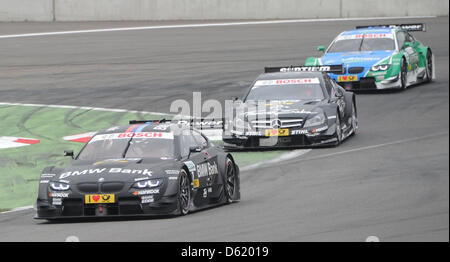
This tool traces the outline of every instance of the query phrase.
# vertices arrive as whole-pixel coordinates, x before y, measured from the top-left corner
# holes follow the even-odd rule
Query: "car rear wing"
[[[265,73],[287,72],[314,72],[335,73],[344,73],[344,69],[343,65],[323,65],[321,66],[298,66],[276,67],[265,67]]]
[[[138,124],[157,123],[155,124],[163,123],[167,123],[185,126],[189,126],[199,130],[212,129],[223,129],[224,127],[224,118],[202,118],[184,117],[186,118],[167,120],[168,119],[148,120],[133,120],[129,121],[130,126],[131,125]]]
[[[426,30],[426,25],[423,23],[417,23],[413,24],[400,24],[382,25],[375,25],[361,26],[357,26],[356,29],[371,28],[381,27],[384,28],[401,28],[407,31],[412,31],[410,32],[416,31],[420,31],[425,32]]]

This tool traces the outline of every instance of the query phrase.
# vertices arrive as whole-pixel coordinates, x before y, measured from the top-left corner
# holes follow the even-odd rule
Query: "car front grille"
[[[98,193],[99,191],[98,183],[79,183],[77,186],[78,190],[83,193]]]
[[[303,119],[299,118],[300,119],[283,119],[263,120],[255,120],[251,121],[251,127],[257,129],[279,128],[286,128],[299,127],[303,126]]]
[[[123,189],[124,185],[124,183],[120,182],[109,182],[99,183],[87,182],[85,183],[79,183],[77,186],[78,190],[83,193],[110,193],[119,192]]]
[[[348,73],[351,74],[358,74],[363,72],[364,71],[364,67],[351,67],[348,69]]]
[[[101,184],[100,188],[101,192],[105,193],[109,193],[120,192],[123,188],[124,187],[124,183],[118,182],[104,182],[106,183],[101,183]]]
[[[361,80],[360,81],[352,82],[338,82],[339,86],[340,85],[347,90],[359,90],[376,89],[376,85],[375,78],[371,77],[363,77],[359,79]]]
[[[339,72],[333,72],[334,75],[343,75],[347,73],[347,71],[345,67],[344,67],[342,72],[337,73]]]

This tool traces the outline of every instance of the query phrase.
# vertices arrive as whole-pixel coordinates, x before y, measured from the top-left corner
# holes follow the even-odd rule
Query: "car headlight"
[[[371,71],[385,71],[389,69],[390,67],[390,65],[389,64],[385,64],[383,65],[378,65],[372,66]]]
[[[308,127],[317,126],[324,124],[326,119],[325,114],[321,112],[322,113],[317,113],[317,114],[307,119],[304,125],[304,127]]]
[[[161,185],[163,181],[162,179],[153,179],[149,180],[145,180],[139,181],[135,183],[134,183],[132,187],[135,188],[141,189],[144,188],[152,188],[157,187]]]
[[[70,185],[66,183],[56,182],[50,182],[50,187],[52,190],[59,191],[66,191],[70,189]]]

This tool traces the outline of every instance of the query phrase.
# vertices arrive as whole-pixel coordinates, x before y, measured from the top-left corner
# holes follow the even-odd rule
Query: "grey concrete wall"
[[[339,17],[339,12],[340,0],[124,0],[57,0],[56,9],[56,19],[63,21],[86,20],[197,20],[220,19],[248,19],[305,18],[328,17]]]
[[[54,12],[53,9],[53,0],[0,0],[0,21],[52,21]]]
[[[449,15],[449,0],[443,0],[0,0],[0,21],[53,21],[102,21],[143,20],[186,20],[241,19],[275,19],[308,18],[366,17],[385,16]]]
[[[348,0],[342,0],[342,17],[364,17],[387,16],[444,16],[449,14],[449,0],[372,0],[368,1]]]

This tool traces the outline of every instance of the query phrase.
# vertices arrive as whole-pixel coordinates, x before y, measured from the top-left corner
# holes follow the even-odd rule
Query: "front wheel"
[[[352,103],[352,119],[351,117],[352,133],[353,135],[357,133],[356,132],[358,128],[358,122],[356,108],[355,103]]]
[[[405,59],[402,59],[401,67],[401,71],[400,75],[401,79],[401,86],[402,90],[406,90],[407,88],[407,65]]]
[[[179,215],[185,215],[189,213],[191,196],[190,182],[187,174],[185,170],[181,170],[180,172],[179,183],[178,199],[179,209]]]
[[[430,82],[432,81],[433,73],[433,63],[432,54],[430,50],[428,50],[427,55],[426,73],[426,74],[425,82]]]
[[[226,171],[224,185],[224,191],[227,203],[232,203],[235,198],[236,190],[236,180],[237,182],[236,175],[236,168],[233,161],[231,159],[227,158],[226,163]]]
[[[336,116],[336,124],[335,122],[336,127],[335,132],[335,136],[336,140],[337,140],[335,145],[337,146],[341,144],[342,140],[342,130],[340,121],[340,117],[338,113]]]

